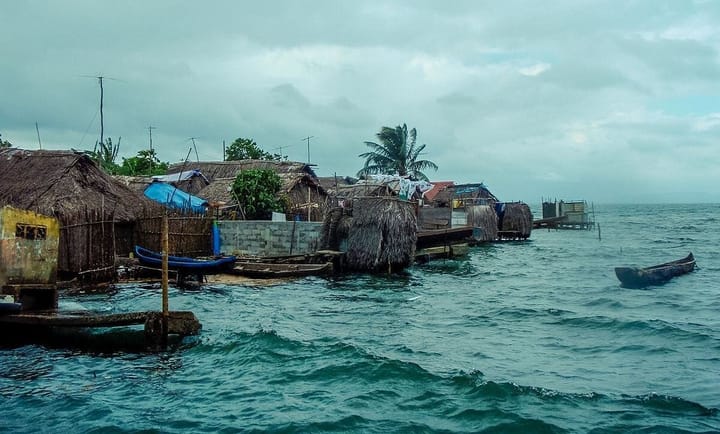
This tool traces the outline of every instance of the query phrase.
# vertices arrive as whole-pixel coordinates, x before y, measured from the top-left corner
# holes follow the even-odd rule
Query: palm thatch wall
[[[353,218],[349,233],[346,257],[346,265],[351,269],[360,271],[381,272],[389,272],[400,271],[413,263],[417,237],[417,222],[413,203],[392,198],[379,197],[355,198],[353,206]]]
[[[474,227],[481,229],[481,233],[475,236],[477,241],[493,241],[497,239],[498,231],[498,217],[493,206],[485,205],[475,205],[466,208],[468,225]]]
[[[525,239],[530,236],[532,229],[533,215],[528,205],[521,202],[516,202],[512,203],[506,203],[503,215],[501,221],[501,231],[509,231],[518,232],[521,238]]]
[[[106,279],[114,276],[114,259],[119,237],[126,238],[139,213],[146,213],[161,209],[156,204],[115,180],[104,172],[85,154],[69,151],[34,151],[11,148],[0,150],[0,205],[10,205],[58,218],[61,228],[58,264],[59,278],[74,276],[93,281]]]
[[[337,207],[329,210],[326,214],[321,231],[320,250],[326,250],[341,251],[345,250],[343,244],[346,244],[349,237],[350,229],[352,225],[352,209]]]

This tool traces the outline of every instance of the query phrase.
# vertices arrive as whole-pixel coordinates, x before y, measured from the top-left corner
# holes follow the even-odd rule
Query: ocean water
[[[0,349],[0,432],[55,432],[430,432],[585,433],[720,432],[720,205],[596,205],[599,231],[534,231],[529,242],[497,244],[473,248],[466,259],[431,262],[395,276],[347,275],[330,279],[308,278],[261,286],[212,285],[195,292],[171,288],[170,309],[194,311],[204,326],[201,334],[178,343],[164,353],[101,350],[91,345],[61,348],[32,345]],[[692,250],[699,268],[662,286],[639,290],[620,288],[612,267],[620,265],[651,265],[684,256]],[[160,308],[160,289],[153,285],[122,285],[109,293],[65,297],[61,303],[112,312]],[[127,331],[112,334],[117,340],[138,333]]]

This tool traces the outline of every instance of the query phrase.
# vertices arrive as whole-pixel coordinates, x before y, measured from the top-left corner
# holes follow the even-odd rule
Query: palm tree
[[[416,137],[417,133],[415,128],[408,131],[406,124],[392,128],[383,126],[377,136],[380,143],[370,142],[364,143],[373,150],[359,155],[359,156],[366,159],[365,166],[356,174],[360,177],[371,174],[397,174],[401,176],[408,176],[420,180],[429,180],[422,171],[428,168],[438,170],[437,165],[431,161],[417,159],[425,148],[425,143],[416,147]]]

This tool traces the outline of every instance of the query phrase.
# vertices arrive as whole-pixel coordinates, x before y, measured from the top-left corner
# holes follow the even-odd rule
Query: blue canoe
[[[20,312],[22,308],[22,304],[20,303],[14,302],[14,297],[10,295],[0,295],[0,315],[16,313]]]
[[[220,272],[232,266],[236,260],[236,256],[222,256],[209,259],[201,259],[178,256],[168,256],[168,268],[176,270],[188,272],[209,274],[215,272]],[[139,246],[135,246],[135,253],[140,262],[145,265],[160,268],[162,265],[162,254]]]

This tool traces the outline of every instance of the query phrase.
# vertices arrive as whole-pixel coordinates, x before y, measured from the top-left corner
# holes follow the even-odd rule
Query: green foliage
[[[168,162],[161,162],[158,158],[154,149],[152,150],[139,150],[136,156],[128,158],[123,158],[123,163],[119,168],[117,174],[129,176],[143,176],[162,175],[167,172],[169,164]]]
[[[271,154],[261,149],[253,139],[238,138],[226,149],[226,161],[233,161],[250,159],[265,160],[272,160],[279,161],[283,159],[287,159],[287,156],[282,156],[279,154]]]
[[[14,146],[8,141],[2,139],[0,133],[0,148],[9,148]]]
[[[112,140],[109,136],[104,143],[100,142],[92,152],[88,152],[91,158],[97,162],[99,167],[110,174],[119,174],[120,170],[120,166],[117,165],[115,161],[116,160],[120,145],[121,137],[118,138],[117,144],[112,144]]]
[[[247,220],[259,220],[269,218],[272,212],[284,212],[283,201],[279,196],[282,185],[281,179],[273,170],[265,169],[248,169],[241,172],[236,178],[232,187],[233,194],[240,204]]]
[[[437,166],[434,162],[427,160],[417,160],[427,145],[416,146],[416,137],[417,133],[415,128],[408,131],[406,124],[392,128],[383,126],[377,136],[380,143],[370,142],[364,143],[373,150],[359,155],[359,156],[366,159],[365,165],[358,173],[359,177],[371,174],[386,174],[390,175],[397,174],[401,176],[409,176],[414,179],[423,180],[429,180],[422,171],[428,169],[437,170]]]

